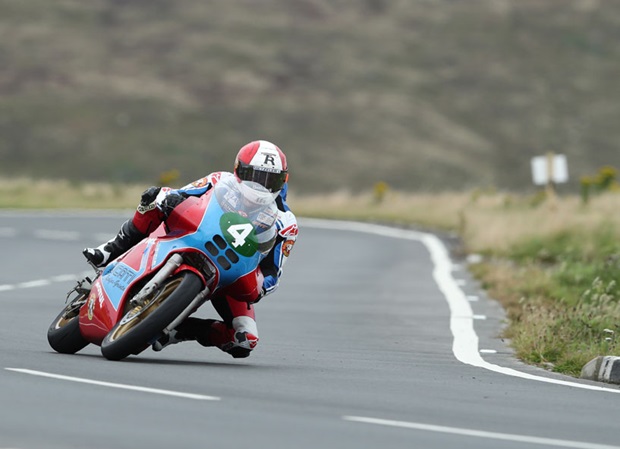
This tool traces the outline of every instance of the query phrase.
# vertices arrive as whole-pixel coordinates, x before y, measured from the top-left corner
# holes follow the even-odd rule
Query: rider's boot
[[[208,333],[203,340],[197,340],[204,346],[216,346],[221,350],[229,354],[234,358],[244,358],[249,356],[251,352],[257,345],[259,340],[256,322],[252,318],[245,316],[235,317],[232,321],[232,327],[227,326],[224,322],[220,321],[211,320]]]
[[[121,255],[139,242],[157,228],[162,221],[163,217],[157,207],[156,199],[161,190],[159,187],[151,187],[143,192],[140,202],[132,219],[125,222],[116,237],[109,241],[95,248],[86,248],[82,251],[84,255],[90,263],[99,268],[104,266],[110,261]]]
[[[122,254],[142,240],[146,235],[138,230],[130,219],[124,223],[116,236],[107,242],[95,248],[85,248],[82,253],[90,263],[99,268],[105,266],[109,261],[114,259]]]
[[[228,353],[234,358],[244,358],[249,356],[251,351],[255,348],[258,342],[256,324],[253,319],[246,317],[238,317],[233,320],[233,327],[228,327],[224,322],[211,319],[202,319],[190,317],[178,326],[174,332],[159,339],[153,345],[154,351],[160,351],[166,346],[184,341],[194,340],[206,347],[215,346],[223,351]]]
[[[257,345],[259,340],[257,326],[255,320],[248,316],[237,316],[232,321],[232,329],[229,329],[228,334],[228,341],[223,344],[217,345],[221,350],[228,353],[234,358],[244,358],[249,356],[251,352]],[[232,338],[230,338],[230,333],[232,333]]]
[[[194,336],[186,335],[174,328],[171,332],[161,337],[153,343],[152,348],[154,351],[158,352],[162,350],[169,345],[179,343],[184,341],[195,340]]]
[[[190,317],[181,323],[168,334],[164,335],[154,342],[152,346],[153,350],[158,352],[170,345],[186,341],[196,340],[204,346],[211,346],[207,344],[202,344],[208,339],[208,335],[211,322],[215,322],[215,320],[206,320]]]

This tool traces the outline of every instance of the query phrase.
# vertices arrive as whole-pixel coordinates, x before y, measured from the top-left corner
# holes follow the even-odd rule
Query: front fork
[[[165,264],[149,282],[130,300],[130,304],[132,307],[143,306],[150,295],[156,291],[166,279],[170,277],[183,262],[183,257],[179,254],[173,254]]]
[[[184,262],[183,257],[179,254],[175,254],[170,257],[166,263],[150,281],[130,300],[131,307],[135,307],[144,305],[151,294],[155,292],[163,282],[173,274]],[[174,329],[207,300],[208,296],[211,292],[208,286],[207,285],[192,301],[185,310],[176,317],[162,332],[167,335]]]

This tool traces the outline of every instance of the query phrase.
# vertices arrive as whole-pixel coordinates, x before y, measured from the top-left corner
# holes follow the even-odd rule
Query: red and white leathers
[[[194,339],[205,346],[216,346],[236,357],[246,357],[258,342],[258,332],[255,319],[254,306],[227,296],[213,297],[211,302],[224,321],[202,320],[190,317],[178,329],[176,339]],[[295,215],[290,210],[286,202],[288,184],[285,184],[276,199],[279,213],[276,224],[278,234],[275,245],[259,265],[264,278],[262,292],[255,302],[277,289],[283,266],[287,260],[295,243],[298,233],[298,227]],[[143,234],[147,235],[154,231],[165,218],[167,208],[190,196],[201,196],[211,189],[226,172],[215,172],[180,189],[161,188],[154,199],[148,205],[143,201],[139,206],[132,220],[134,227]],[[152,191],[153,197],[156,191]]]

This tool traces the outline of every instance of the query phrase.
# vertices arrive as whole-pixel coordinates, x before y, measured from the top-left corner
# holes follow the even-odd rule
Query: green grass
[[[494,296],[499,298],[507,309],[510,322],[506,335],[510,338],[518,356],[527,362],[547,367],[555,371],[578,376],[585,363],[600,355],[620,355],[615,339],[620,329],[620,233],[607,222],[586,232],[578,229],[565,230],[555,235],[528,239],[514,245],[506,252],[496,255],[502,262],[492,259],[472,269]],[[505,275],[497,275],[498,265],[504,264]]]

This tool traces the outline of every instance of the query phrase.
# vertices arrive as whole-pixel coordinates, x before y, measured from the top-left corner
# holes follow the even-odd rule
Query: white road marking
[[[111,233],[107,233],[107,234],[102,233],[98,233],[94,235],[94,241],[97,242],[102,242],[100,243],[106,242],[113,238],[115,236]]]
[[[497,352],[496,350],[490,349],[480,349],[480,353],[485,354],[496,354]]]
[[[425,431],[439,433],[498,440],[548,446],[576,449],[620,449],[620,446],[615,446],[584,442],[538,437],[532,436],[491,432],[471,429],[441,426],[410,422],[397,421],[355,416],[344,416],[343,420],[354,422]]]
[[[51,281],[46,279],[42,279],[44,280],[36,280],[20,283],[16,285],[16,288],[30,288],[47,286],[51,284]]]
[[[53,283],[71,282],[75,282],[79,279],[83,278],[90,275],[94,277],[93,273],[89,271],[76,274],[65,274],[61,275],[53,276],[47,279],[44,279],[28,281],[16,284],[8,284],[0,285],[0,292],[9,291],[20,289],[43,287],[47,286]]]
[[[80,239],[80,233],[73,231],[67,231],[45,230],[35,230],[34,233],[35,237],[45,239],[57,240],[68,241],[74,241]]]
[[[102,242],[107,241],[113,237],[113,233],[102,233],[86,234],[75,231],[49,230],[41,229],[32,231],[32,235],[36,238],[48,240],[73,241],[84,239],[91,239],[96,242]],[[5,227],[0,227],[0,238],[13,238],[19,235],[19,230],[15,228]]]
[[[17,230],[13,228],[9,228],[3,227],[4,228],[0,228],[0,237],[9,237],[7,238],[15,237],[17,234]]]
[[[485,369],[502,374],[529,380],[602,392],[620,393],[620,389],[609,388],[533,375],[486,362],[481,356],[478,347],[479,339],[473,327],[474,315],[471,306],[465,294],[460,288],[452,275],[452,263],[448,250],[442,241],[436,236],[432,234],[371,224],[344,221],[313,219],[299,219],[300,225],[315,228],[359,232],[399,239],[415,241],[423,244],[429,252],[434,265],[433,277],[448,303],[450,310],[450,326],[453,337],[452,351],[456,358],[462,363]]]
[[[164,395],[197,400],[202,400],[217,401],[222,399],[218,397],[196,394],[144,387],[130,385],[105,382],[82,378],[73,377],[19,368],[5,368],[5,370],[36,376],[81,383],[113,388],[129,390],[155,394]]]
[[[471,302],[475,302],[479,301],[479,297],[474,295],[469,295],[468,297],[467,295],[467,300]]]
[[[68,282],[77,280],[77,278],[82,276],[71,274],[67,274],[69,275],[62,275],[54,276],[50,278],[50,281],[55,282]]]

